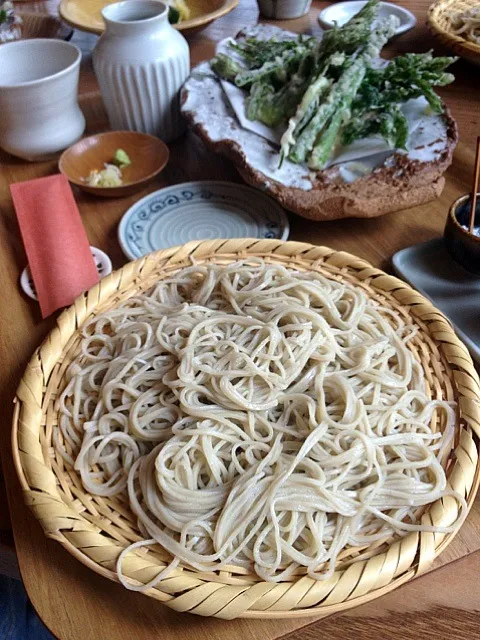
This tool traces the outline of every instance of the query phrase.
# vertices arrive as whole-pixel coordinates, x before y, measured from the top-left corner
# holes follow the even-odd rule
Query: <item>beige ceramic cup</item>
[[[30,39],[3,44],[0,48],[0,147],[14,155],[27,160],[41,160],[53,157],[59,152],[78,140],[85,129],[85,120],[77,101],[79,71],[81,52],[75,45],[60,40],[48,39]]]

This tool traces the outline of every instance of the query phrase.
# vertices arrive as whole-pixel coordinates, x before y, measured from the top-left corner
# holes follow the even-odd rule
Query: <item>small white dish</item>
[[[352,0],[333,4],[322,10],[318,16],[318,20],[322,27],[329,29],[333,27],[335,23],[340,27],[344,25],[349,20],[360,11],[367,2],[363,0]],[[396,35],[402,34],[415,27],[417,21],[415,16],[408,10],[398,5],[388,2],[379,2],[378,19],[385,18],[392,14],[398,17],[400,24],[396,31]]]
[[[453,324],[458,335],[468,348],[473,358],[480,363],[480,331],[479,312],[480,290],[480,277],[469,272],[452,259],[445,246],[443,239],[437,239],[412,246],[396,253],[392,259],[393,266],[397,274],[404,280],[432,301],[436,307],[448,317]]]
[[[125,255],[132,260],[139,258],[153,251],[178,245],[194,240],[249,237],[254,238],[268,238],[286,240],[289,234],[289,226],[288,219],[283,209],[271,198],[257,190],[240,184],[218,181],[199,181],[170,186],[150,194],[133,205],[124,215],[119,225],[118,232],[119,243]]]
[[[100,278],[103,278],[112,272],[112,264],[108,255],[96,247],[90,246],[91,252]],[[20,277],[20,284],[25,294],[34,300],[38,300],[38,299],[33,280],[31,274],[29,266],[27,264]]]

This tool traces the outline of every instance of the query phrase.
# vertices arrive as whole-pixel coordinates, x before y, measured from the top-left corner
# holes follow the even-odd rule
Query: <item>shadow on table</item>
[[[27,597],[25,590],[21,581],[10,578],[0,575],[0,640],[54,640],[54,638],[39,619]]]

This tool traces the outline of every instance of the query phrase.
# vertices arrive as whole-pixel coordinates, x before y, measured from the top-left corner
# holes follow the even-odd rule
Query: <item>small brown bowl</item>
[[[453,259],[463,266],[467,270],[477,275],[480,275],[480,236],[472,234],[468,231],[471,199],[470,195],[464,195],[456,200],[451,206],[448,213],[444,234],[444,240],[446,247]],[[480,194],[478,194],[474,224],[474,230],[480,235]]]
[[[64,151],[59,160],[59,170],[73,184],[87,192],[102,197],[121,197],[130,195],[141,190],[162,171],[169,159],[169,151],[164,142],[154,136],[142,133],[126,131],[112,131],[91,136],[81,140]],[[132,164],[122,170],[122,176],[123,184],[116,187],[93,187],[86,184],[83,180],[89,175],[91,170],[104,168],[104,163],[111,163],[118,148],[127,152]]]

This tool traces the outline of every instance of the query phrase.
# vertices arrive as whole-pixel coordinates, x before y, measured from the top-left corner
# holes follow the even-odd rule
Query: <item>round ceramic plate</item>
[[[289,232],[289,223],[284,210],[272,199],[255,189],[234,183],[214,181],[184,183],[165,188],[150,194],[131,207],[122,218],[118,231],[119,242],[125,255],[133,260],[141,257],[153,251],[186,243],[191,240],[246,237],[255,238],[266,238],[287,240]]]
[[[366,0],[354,0],[352,1],[338,2],[327,7],[320,12],[317,19],[324,28],[332,28],[336,22],[340,28],[366,5]],[[389,2],[379,2],[378,19],[382,19],[394,14],[399,20],[399,25],[396,31],[397,36],[411,29],[415,26],[417,21],[414,15],[409,11],[403,7]]]

